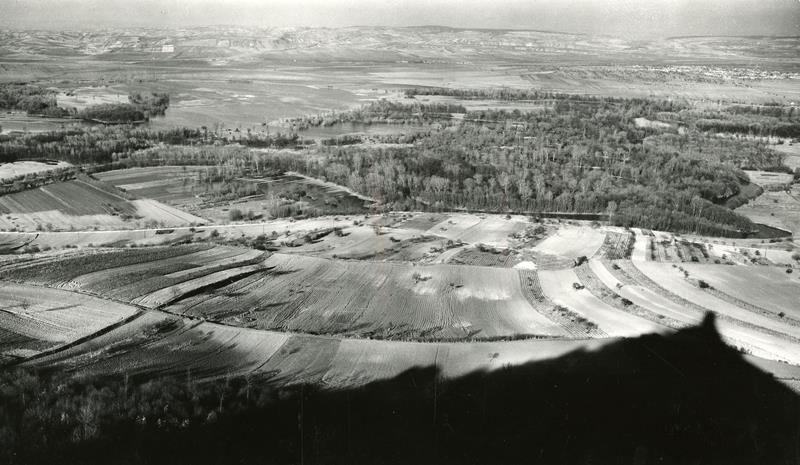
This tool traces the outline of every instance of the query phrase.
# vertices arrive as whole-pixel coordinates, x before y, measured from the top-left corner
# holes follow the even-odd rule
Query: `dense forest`
[[[740,168],[773,169],[780,166],[780,156],[756,141],[711,137],[698,132],[678,133],[635,127],[632,118],[676,111],[674,102],[630,100],[585,101],[566,99],[545,111],[525,113],[517,111],[485,111],[468,113],[463,121],[430,133],[410,147],[337,146],[320,148],[321,157],[276,156],[273,163],[347,186],[389,205],[391,209],[460,209],[494,211],[545,212],[605,212],[619,225],[726,235],[736,235],[753,227],[749,221],[721,205],[728,199],[740,194],[749,181]]]
[[[744,236],[756,228],[750,221],[727,208],[744,203],[761,191],[750,183],[743,169],[786,171],[781,155],[770,149],[762,139],[750,137],[720,137],[703,128],[709,111],[692,109],[682,101],[565,96],[503,89],[496,92],[504,98],[549,98],[554,101],[538,111],[467,111],[461,105],[375,102],[353,111],[295,120],[295,126],[334,124],[340,122],[416,124],[409,134],[388,136],[378,144],[366,143],[358,136],[332,138],[315,144],[299,137],[297,131],[271,135],[247,132],[211,133],[205,128],[156,131],[130,126],[81,128],[50,133],[0,136],[0,161],[43,158],[113,167],[167,164],[198,164],[219,166],[227,180],[246,174],[292,170],[339,184],[376,199],[384,210],[465,210],[530,213],[569,212],[607,214],[616,225],[730,236]],[[494,91],[451,91],[456,97],[485,97],[495,95]],[[725,113],[729,118],[773,118],[767,114]],[[641,119],[670,122],[656,127],[638,124]],[[780,118],[795,118],[782,110]]]

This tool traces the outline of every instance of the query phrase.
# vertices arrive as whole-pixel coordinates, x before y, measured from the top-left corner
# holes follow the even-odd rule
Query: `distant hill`
[[[137,29],[83,32],[69,31],[0,31],[0,56],[11,58],[82,57],[161,60],[188,59],[236,61],[282,60],[415,61],[443,60],[448,62],[545,59],[554,56],[571,58],[575,60],[611,60],[623,58],[636,58],[640,60],[668,60],[709,59],[741,62],[768,58],[796,62],[800,37],[679,37],[651,40],[633,40],[614,37],[531,30],[464,29],[439,26],[404,27],[288,28],[252,28],[218,26],[186,29]]]

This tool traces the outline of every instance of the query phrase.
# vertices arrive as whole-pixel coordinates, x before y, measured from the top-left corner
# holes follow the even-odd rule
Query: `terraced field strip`
[[[564,270],[543,270],[538,272],[541,285],[545,295],[556,304],[564,306],[572,310],[598,325],[600,329],[611,336],[628,337],[639,335],[649,332],[664,331],[664,327],[642,318],[625,313],[605,303],[585,289],[576,290],[572,284],[581,282],[573,269]]]
[[[121,270],[131,266],[134,271],[141,269],[148,269],[160,261],[167,262],[180,256],[207,250],[211,246],[204,244],[176,247],[159,247],[130,250],[122,249],[97,249],[90,251],[82,251],[73,255],[51,256],[18,264],[0,271],[0,277],[11,280],[29,282],[54,286],[75,281],[80,277],[85,277],[85,282],[90,283],[109,274],[114,270]]]
[[[0,287],[0,328],[24,338],[47,342],[49,344],[42,344],[40,348],[57,346],[81,338],[134,315],[139,311],[135,307],[86,295],[55,289],[3,281]]]
[[[205,252],[205,254],[197,254],[198,262],[194,262],[198,267],[180,271],[164,275],[165,278],[180,278],[192,275],[194,273],[203,272],[216,269],[222,267],[227,267],[234,266],[240,263],[251,261],[264,255],[263,251],[243,248],[231,250],[225,247],[216,247]],[[184,256],[188,260],[191,256]]]
[[[790,325],[747,310],[739,308],[708,293],[686,280],[680,271],[668,264],[652,262],[642,262],[634,264],[641,272],[653,281],[680,297],[696,304],[703,308],[725,316],[730,317],[779,334],[787,335],[791,338],[800,340],[800,327]]]
[[[689,273],[690,277],[703,280],[712,286],[704,291],[735,306],[778,319],[792,319],[796,321],[800,320],[800,281],[795,273],[787,274],[785,268],[774,266],[736,266],[692,264],[682,265]],[[778,315],[784,313],[784,318]]]
[[[605,337],[608,335],[593,323],[587,320],[568,308],[557,306],[549,299],[545,296],[540,284],[537,272],[533,270],[519,270],[520,284],[524,294],[533,308],[563,328],[571,334],[575,336],[588,337]]]
[[[265,373],[274,384],[291,384],[305,382],[336,387],[357,386],[372,381],[390,378],[412,367],[438,366],[444,377],[458,376],[477,370],[489,370],[557,357],[578,350],[595,350],[617,339],[528,340],[497,342],[448,343],[426,343],[346,339],[243,329],[189,320],[157,311],[146,311],[137,319],[73,346],[30,361],[25,365],[48,366],[62,366],[81,373],[130,375],[148,377],[167,374],[186,377],[190,380],[254,373]]]
[[[606,263],[595,261],[590,261],[593,270],[597,276],[609,289],[613,289],[621,295],[639,306],[650,310],[657,314],[677,322],[681,322],[685,325],[694,325],[700,323],[705,312],[689,307],[683,306],[665,297],[646,286],[629,279],[622,279],[613,273]],[[610,262],[610,266],[626,263],[623,261]]]
[[[575,268],[574,269],[582,284],[594,295],[607,304],[621,311],[650,321],[665,328],[677,329],[686,326],[679,320],[675,320],[661,314],[653,312],[647,308],[639,305],[619,293],[623,284],[616,281],[599,259],[590,259],[588,263]]]
[[[636,268],[631,262],[621,260],[616,262],[621,269],[612,271],[614,275],[624,283],[620,293],[637,304],[675,319],[684,321],[688,324],[696,324],[708,310],[661,287]],[[718,314],[717,325],[731,344],[746,348],[752,353],[768,359],[799,363],[798,345],[787,341],[777,333],[761,328],[748,322],[741,321],[723,314]]]
[[[619,269],[614,272],[606,264],[594,260],[590,262],[598,277],[605,285],[619,293],[619,295],[630,300],[633,304],[665,317],[664,321],[674,328],[679,328],[698,324],[703,318],[705,311],[695,306],[682,305],[656,291],[651,289],[646,285],[641,285],[628,279],[618,279]],[[721,334],[730,345],[743,348],[749,352],[765,359],[797,362],[799,353],[797,347],[750,327],[743,326],[726,318],[719,318],[716,323]],[[616,261],[611,264],[624,264],[626,261]],[[616,285],[622,283],[622,288]]]
[[[451,343],[426,343],[337,338],[244,329],[191,321],[157,311],[148,311],[135,321],[72,347],[26,363],[35,366],[62,366],[77,372],[110,375],[115,374],[148,377],[167,375],[185,376],[189,380],[258,373],[267,375],[270,382],[283,385],[301,383],[310,383],[334,388],[355,386],[392,377],[414,367],[439,367],[443,376],[455,377],[477,370],[490,370],[560,356],[576,350],[594,350],[616,339],[529,340],[497,342]]]
[[[166,375],[182,375],[190,378],[209,379],[220,376],[248,374],[262,367],[279,348],[289,339],[290,335],[276,332],[266,332],[186,320],[159,312],[147,311],[143,317],[75,347],[29,362],[34,365],[63,365],[77,370],[100,374],[124,374],[149,376]]]
[[[489,337],[513,337],[525,335],[551,336],[567,336],[567,332],[532,308],[522,293],[516,270],[495,268],[440,265],[416,267],[405,264],[333,260],[273,253],[264,263],[269,270],[216,290],[213,295],[203,294],[185,299],[170,307],[169,311],[203,317],[234,324],[243,324],[262,329],[275,329],[313,333],[410,340],[425,339],[457,339]]]
[[[138,298],[133,299],[132,303],[150,308],[158,308],[191,295],[202,291],[212,287],[222,286],[262,270],[263,266],[259,264],[257,265],[247,265],[211,273],[201,277],[182,282],[178,284],[164,288]]]

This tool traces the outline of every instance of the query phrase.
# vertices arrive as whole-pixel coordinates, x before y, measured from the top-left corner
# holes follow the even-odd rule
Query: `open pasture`
[[[566,335],[565,331],[532,308],[521,291],[517,271],[507,269],[438,265],[417,267],[393,263],[355,262],[275,254],[265,261],[266,272],[255,274],[227,286],[186,298],[168,307],[167,311],[203,317],[232,324],[268,329],[389,339],[459,339],[509,337],[535,335],[549,337]]]

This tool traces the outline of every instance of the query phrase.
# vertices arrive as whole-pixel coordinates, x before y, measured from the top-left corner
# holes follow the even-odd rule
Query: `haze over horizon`
[[[484,0],[266,0],[4,0],[0,0],[0,28],[13,29],[87,30],[132,27],[192,27],[214,25],[233,25],[253,27],[288,27],[413,26],[434,25],[468,28],[509,29],[532,29],[647,39],[692,35],[757,35],[790,36],[800,35],[800,2],[792,0],[710,0],[699,2],[688,0],[506,0],[489,3]]]

